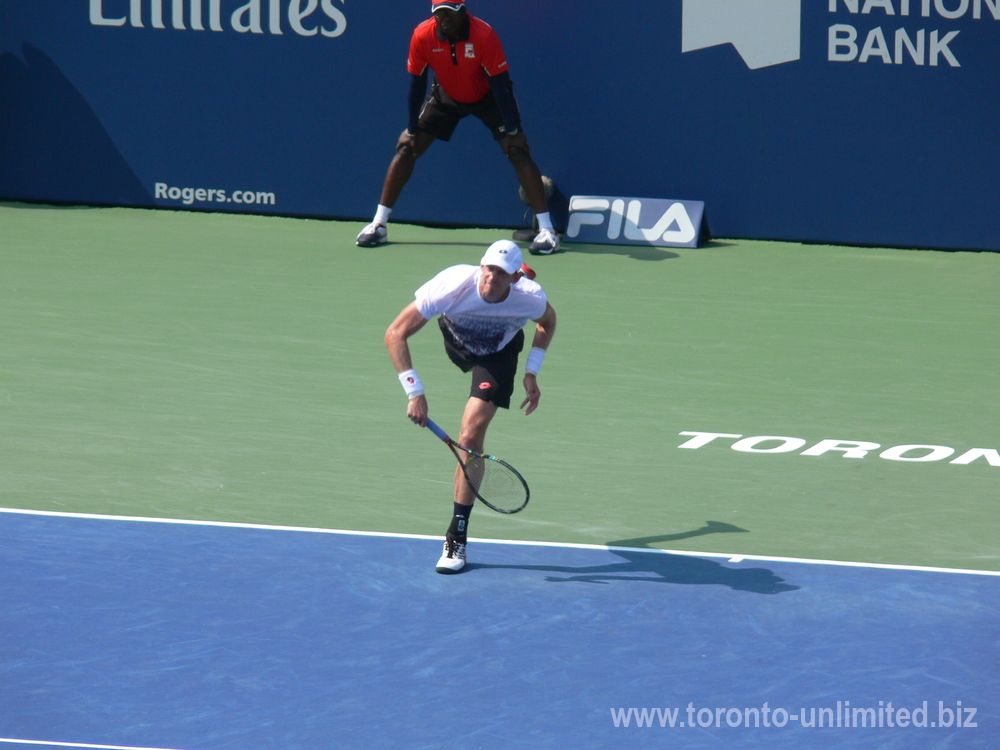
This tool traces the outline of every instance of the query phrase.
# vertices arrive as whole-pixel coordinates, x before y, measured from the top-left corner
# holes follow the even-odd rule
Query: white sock
[[[536,214],[540,230],[543,229],[547,229],[553,232],[553,226],[550,215],[550,212],[547,211],[543,213]]]
[[[387,225],[389,217],[393,209],[379,203],[374,219],[374,222],[383,226]]]

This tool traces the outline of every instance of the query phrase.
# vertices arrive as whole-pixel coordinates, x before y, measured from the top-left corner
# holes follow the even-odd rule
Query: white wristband
[[[410,399],[424,395],[424,388],[415,370],[411,369],[397,375],[407,395]]]
[[[525,368],[527,373],[538,375],[546,354],[546,349],[537,347],[533,347],[530,351],[527,359]]]

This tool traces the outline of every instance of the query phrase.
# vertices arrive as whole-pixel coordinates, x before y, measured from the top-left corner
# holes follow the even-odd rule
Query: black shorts
[[[501,408],[509,409],[517,371],[518,355],[523,349],[525,337],[523,330],[519,331],[509,343],[500,351],[482,356],[474,355],[455,341],[443,320],[439,317],[439,323],[444,339],[445,350],[452,362],[464,372],[472,372],[470,397],[493,403]]]
[[[491,131],[496,140],[502,139],[505,134],[502,130],[503,118],[492,91],[488,92],[480,101],[472,104],[464,104],[456,102],[449,97],[436,81],[434,82],[420,112],[417,129],[430,134],[443,141],[449,141],[459,121],[466,116],[473,115],[480,119]]]

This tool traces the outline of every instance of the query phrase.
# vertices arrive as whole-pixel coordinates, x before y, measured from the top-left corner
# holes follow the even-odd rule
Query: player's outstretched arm
[[[427,322],[414,303],[410,303],[400,313],[387,330],[385,334],[385,344],[392,362],[408,395],[407,418],[422,427],[426,425],[428,414],[428,407],[422,386],[413,368],[411,355],[408,345],[408,338],[420,330]]]
[[[541,392],[537,384],[537,375],[530,373],[526,373],[524,377],[524,385],[526,397],[519,407],[524,410],[525,415],[531,414],[538,406],[541,394]]]
[[[524,385],[526,396],[520,407],[524,410],[525,415],[532,413],[538,406],[541,394],[537,381],[537,375],[546,351],[554,336],[556,325],[556,313],[549,302],[542,317],[535,321],[536,329],[526,365],[527,372],[524,377]]]
[[[556,327],[556,314],[551,304],[547,302],[545,311],[542,317],[535,321],[536,325],[536,330],[532,344],[532,348],[536,348],[547,349],[553,338]]]

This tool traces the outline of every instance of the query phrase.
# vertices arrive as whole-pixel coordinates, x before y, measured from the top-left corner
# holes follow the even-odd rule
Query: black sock
[[[448,537],[464,543],[467,537],[467,529],[472,507],[455,503],[454,506],[454,513],[448,531]]]

